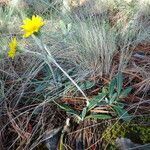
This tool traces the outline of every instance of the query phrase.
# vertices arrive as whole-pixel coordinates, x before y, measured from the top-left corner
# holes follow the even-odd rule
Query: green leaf
[[[86,119],[90,119],[88,118],[95,119],[109,119],[113,118],[109,115],[103,114],[94,114],[87,116]]]
[[[115,78],[113,79],[112,79],[109,85],[109,97],[112,97],[113,94],[115,89],[116,83],[116,78]]]
[[[88,111],[92,109],[93,108],[98,105],[98,103],[104,99],[106,95],[105,93],[101,93],[99,94],[93,98],[89,101],[88,110]]]
[[[62,109],[66,111],[68,111],[73,110],[66,104],[59,104],[57,103],[58,106]],[[55,101],[55,103],[56,103],[56,102]]]
[[[129,87],[127,88],[120,93],[119,98],[123,98],[127,97],[130,92],[131,92],[132,88],[133,87]]]
[[[119,117],[125,121],[130,121],[131,119],[131,117],[126,110],[119,106],[115,106],[114,104],[113,108],[117,113]]]
[[[54,101],[54,103],[62,109],[66,111],[66,113],[67,113],[79,116],[79,113],[74,110],[71,108],[66,104],[58,104],[58,103]]]
[[[95,83],[91,81],[87,81],[85,82],[81,84],[80,83],[80,88],[83,90],[87,90],[91,88],[95,85]]]
[[[112,104],[115,100],[116,102],[116,99],[118,95],[117,93],[114,93],[110,99],[110,104]]]
[[[72,110],[67,111],[68,114],[71,114],[76,116],[81,119],[81,118],[78,112],[72,109]]]
[[[84,117],[85,118],[87,112],[87,108],[84,108],[82,111],[81,117],[83,121]]]
[[[117,78],[117,90],[119,96],[121,91],[122,90],[123,82],[123,77],[121,72],[119,72],[116,78]]]

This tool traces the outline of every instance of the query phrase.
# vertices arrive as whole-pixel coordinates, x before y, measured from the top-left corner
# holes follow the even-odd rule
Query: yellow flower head
[[[33,34],[37,33],[45,23],[44,23],[43,19],[39,16],[37,16],[33,15],[31,19],[27,18],[24,20],[23,21],[23,25],[21,26],[22,30],[23,28],[24,34],[23,36],[27,38],[28,37],[32,35]]]
[[[16,38],[14,38],[10,41],[9,46],[8,57],[12,58],[13,60],[16,54],[17,48],[17,42]]]

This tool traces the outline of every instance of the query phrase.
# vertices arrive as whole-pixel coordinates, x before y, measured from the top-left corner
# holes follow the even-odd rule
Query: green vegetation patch
[[[139,144],[143,144],[150,143],[150,126],[147,126],[130,123],[129,125],[129,123],[125,123],[121,124],[122,123],[116,123],[116,124],[108,126],[104,132],[103,133],[104,141],[107,141],[111,146],[115,146],[115,140],[118,138],[122,137],[130,139],[131,141]]]

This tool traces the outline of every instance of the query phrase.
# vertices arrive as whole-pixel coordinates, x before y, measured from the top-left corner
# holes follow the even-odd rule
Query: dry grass
[[[106,7],[99,8],[99,11],[95,8],[89,11],[85,6],[75,8],[72,13],[66,11],[64,15],[57,9],[56,4],[49,5],[45,3],[42,4],[36,3],[40,8],[41,4],[46,22],[46,24],[41,33],[44,42],[53,56],[55,60],[62,68],[77,84],[90,80],[96,85],[88,90],[83,90],[84,94],[89,98],[93,97],[102,89],[103,85],[108,84],[115,74],[121,70],[125,76],[124,87],[133,86],[133,91],[129,96],[123,100],[127,105],[126,109],[135,116],[145,116],[149,114],[150,100],[150,58],[149,60],[150,52],[150,31],[150,22],[149,18],[150,12],[150,5],[144,1],[127,3],[110,1],[101,3]],[[85,97],[77,90],[72,82],[61,72],[56,64],[51,63],[51,68],[47,65],[47,61],[31,54],[38,54],[45,55],[31,39],[25,40],[21,38],[21,33],[19,29],[23,17],[25,17],[24,11],[9,7],[10,8],[4,10],[0,8],[0,88],[0,149],[30,149],[37,148],[44,141],[47,134],[55,128],[64,126],[66,118],[71,117],[55,105],[52,101],[56,100],[61,103],[66,103],[78,110],[81,110],[85,104]],[[66,149],[74,149],[74,147],[79,141],[83,141],[86,149],[96,149],[100,148],[104,149],[107,145],[101,137],[103,131],[112,121],[112,126],[120,120],[118,119],[111,121],[87,120],[82,122],[78,125],[73,121],[70,132],[66,135],[65,144]],[[21,43],[24,42],[25,49],[33,53],[18,53],[14,60],[7,59],[8,42],[12,36],[17,36]],[[48,15],[53,11],[49,8],[55,9],[54,15]],[[61,27],[60,20],[63,22],[66,28]],[[35,13],[38,13],[35,8]],[[102,111],[108,111],[107,109]]]

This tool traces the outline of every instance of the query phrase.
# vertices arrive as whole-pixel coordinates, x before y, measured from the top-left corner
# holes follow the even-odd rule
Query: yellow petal
[[[12,58],[13,60],[16,54],[17,48],[17,42],[16,38],[14,38],[10,41],[9,46],[8,57]]]
[[[43,20],[40,16],[36,15],[38,16],[33,15],[31,19],[27,18],[24,20],[23,21],[24,24],[20,26],[23,30],[24,31],[24,35],[22,36],[27,37],[28,37],[35,33],[39,31],[44,24],[45,24]]]

